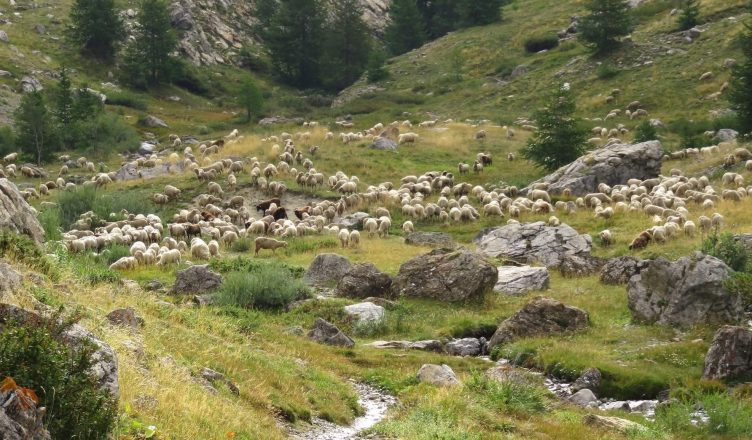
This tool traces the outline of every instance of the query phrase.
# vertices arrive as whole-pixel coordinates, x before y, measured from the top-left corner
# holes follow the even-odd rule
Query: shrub
[[[107,438],[114,425],[117,412],[117,402],[107,392],[99,390],[97,379],[89,372],[92,365],[90,357],[93,350],[90,344],[75,350],[69,348],[60,342],[63,325],[48,323],[43,325],[23,326],[16,323],[7,323],[0,334],[0,375],[11,375],[17,385],[35,390],[40,400],[39,405],[48,408],[43,422],[54,439],[96,439]]]
[[[724,285],[730,293],[740,295],[744,304],[748,306],[752,304],[752,274],[739,272],[734,272],[731,277],[726,280]]]
[[[211,269],[222,273],[239,272],[256,273],[264,270],[273,263],[263,261],[258,261],[251,258],[241,256],[236,258],[230,258],[214,259],[210,261],[209,265]],[[285,269],[291,273],[294,277],[298,278],[302,276],[305,271],[303,267],[288,265],[282,262],[275,262],[274,265]]]
[[[373,50],[369,55],[366,69],[366,76],[369,83],[373,83],[381,81],[389,77],[389,73],[385,66],[386,56],[382,50]]]
[[[634,141],[637,143],[644,142],[652,140],[657,140],[658,136],[656,128],[651,124],[649,120],[645,120],[638,125],[635,130],[635,136]]]
[[[596,70],[596,76],[600,79],[604,80],[613,78],[617,76],[621,72],[619,69],[608,63],[601,63]]]
[[[57,241],[62,239],[61,227],[59,210],[55,208],[56,209],[48,209],[42,212],[38,215],[38,219],[45,232],[45,241]]]
[[[495,74],[503,78],[510,77],[514,69],[518,64],[518,63],[513,60],[503,60],[498,65],[495,70]]]
[[[112,213],[118,214],[124,210],[130,213],[139,214],[146,214],[154,212],[154,205],[149,199],[138,193],[129,191],[118,191],[117,193],[105,194],[98,193],[95,198],[92,209],[101,219],[110,219]]]
[[[270,309],[280,309],[294,301],[306,296],[308,290],[301,280],[295,278],[289,270],[275,265],[266,265],[264,268],[253,273],[234,272],[227,275],[217,296],[217,303],[221,305],[232,305],[249,308]]]
[[[56,278],[58,273],[49,257],[47,257],[33,241],[28,237],[4,230],[0,230],[0,257],[9,256],[51,277]]]
[[[527,53],[535,53],[539,52],[543,50],[549,50],[555,48],[559,45],[559,40],[557,35],[551,34],[532,36],[528,38],[524,41],[524,47]]]
[[[232,252],[241,253],[249,252],[253,248],[254,244],[253,240],[246,238],[241,238],[231,244],[230,249]]]
[[[92,210],[96,196],[96,192],[94,188],[88,187],[80,187],[73,191],[64,191],[59,193],[57,201],[58,205],[59,220],[61,225],[67,229],[78,219],[81,214]]]
[[[139,144],[140,138],[137,131],[131,126],[127,124],[117,115],[103,113],[89,120],[81,122],[78,126],[78,132],[76,144],[77,148],[86,150],[91,155],[102,158],[113,152],[120,152]]]
[[[107,94],[107,104],[127,107],[143,111],[147,111],[148,107],[147,102],[134,93],[127,91],[115,91]]]
[[[502,412],[507,411],[527,413],[540,412],[546,410],[545,397],[545,393],[542,388],[536,386],[522,381],[512,380],[498,381],[489,379],[480,373],[474,373],[465,385],[465,389],[475,396],[485,401],[487,405]]]
[[[742,272],[746,270],[748,266],[749,254],[743,244],[735,239],[732,233],[726,232],[720,235],[716,232],[703,241],[701,251],[706,254],[718,258],[728,265],[731,269],[738,272]]]
[[[389,329],[388,321],[386,317],[378,320],[358,321],[353,326],[353,333],[355,336],[367,338],[373,337],[378,335],[382,335],[387,333]]]

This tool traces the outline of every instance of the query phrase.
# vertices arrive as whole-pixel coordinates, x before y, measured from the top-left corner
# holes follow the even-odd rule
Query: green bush
[[[77,221],[80,215],[93,209],[95,198],[96,200],[96,189],[89,187],[80,187],[73,191],[63,191],[59,193],[57,201],[58,205],[58,213],[60,224],[63,228],[68,229],[73,223]]]
[[[721,260],[725,263],[733,270],[737,272],[743,272],[747,270],[749,259],[749,253],[741,242],[737,241],[731,233],[727,232],[718,235],[717,231],[703,241],[701,251],[706,254],[713,256]]]
[[[487,406],[502,412],[508,411],[526,413],[534,413],[546,410],[546,393],[542,388],[520,380],[510,380],[500,381],[492,380],[480,373],[474,373],[465,385],[465,389],[478,399],[482,399]]]
[[[221,273],[242,272],[251,273],[255,273],[266,270],[269,266],[274,265],[282,268],[290,272],[296,278],[302,277],[305,271],[304,267],[295,266],[291,266],[285,263],[281,262],[270,263],[265,261],[259,261],[251,258],[240,256],[242,257],[215,259],[211,260],[209,264],[210,268]]]
[[[248,238],[241,238],[231,244],[230,249],[232,252],[241,253],[249,252],[254,246],[254,241]]]
[[[559,45],[559,39],[557,35],[553,34],[547,34],[543,35],[531,36],[524,41],[524,47],[527,53],[535,53],[539,52],[543,50],[549,50],[555,48]]]
[[[13,131],[11,127],[7,125],[3,125],[0,129],[0,156],[4,156],[13,152],[16,151],[15,141],[15,137]]]
[[[59,274],[50,258],[29,238],[25,236],[16,234],[12,232],[4,230],[0,230],[0,257],[9,256],[53,278],[57,278]]]
[[[635,136],[634,141],[638,143],[653,140],[657,140],[658,136],[656,128],[653,126],[649,120],[645,120],[638,125],[635,130]]]
[[[217,305],[231,305],[248,308],[269,309],[281,309],[292,302],[307,296],[307,288],[302,281],[294,277],[288,269],[274,265],[267,265],[266,267],[253,273],[234,272],[227,275],[217,296]]]
[[[366,77],[369,83],[375,83],[387,79],[389,76],[389,71],[385,68],[386,54],[380,50],[373,50],[369,55],[366,70]]]
[[[45,241],[57,241],[62,239],[62,235],[59,210],[56,208],[44,210],[38,215],[38,219],[45,233]]]
[[[740,295],[744,304],[748,306],[752,305],[752,274],[740,272],[734,272],[732,276],[725,281],[725,286],[730,293]]]
[[[129,91],[124,90],[122,91],[117,91],[107,94],[107,104],[127,107],[147,112],[148,106],[147,102],[134,93]]]
[[[12,377],[19,386],[34,390],[40,399],[39,405],[47,408],[44,424],[54,439],[100,439],[107,438],[114,425],[117,413],[117,401],[106,392],[99,390],[97,379],[89,372],[92,365],[90,357],[93,349],[90,345],[74,350],[60,342],[63,326],[53,324],[33,325],[23,326],[13,322],[7,323],[0,334],[0,375]]]
[[[613,78],[617,76],[621,71],[619,69],[608,63],[603,63],[598,66],[596,70],[596,74],[597,78],[604,80]]]

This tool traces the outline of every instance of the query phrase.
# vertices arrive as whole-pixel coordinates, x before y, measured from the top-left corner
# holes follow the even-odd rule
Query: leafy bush
[[[304,274],[305,269],[298,266],[291,266],[285,263],[281,262],[270,263],[265,261],[260,261],[250,258],[241,256],[236,258],[230,258],[214,259],[210,261],[209,265],[211,269],[223,273],[237,272],[256,273],[264,270],[268,267],[272,265],[282,268],[290,272],[294,277],[299,278]]]
[[[728,265],[733,270],[739,272],[743,272],[747,269],[749,260],[749,253],[741,242],[737,241],[731,233],[726,232],[718,236],[717,231],[705,239],[702,244],[701,251],[706,254],[718,258]]]
[[[559,45],[559,39],[557,35],[551,34],[547,34],[541,35],[532,36],[528,38],[524,41],[524,47],[527,53],[535,53],[539,52],[543,50],[549,50],[555,48]]]
[[[503,412],[507,411],[527,413],[540,412],[546,410],[545,397],[545,393],[542,388],[536,386],[522,381],[511,380],[499,381],[489,379],[481,373],[474,373],[465,385],[465,389],[473,395],[485,401],[488,406]]]
[[[635,130],[635,136],[634,141],[638,143],[653,140],[657,140],[658,136],[656,128],[651,124],[649,120],[645,120],[638,125]]]
[[[63,326],[51,323],[23,326],[16,323],[7,323],[0,334],[0,375],[11,376],[18,385],[34,390],[40,398],[39,406],[47,407],[44,423],[54,439],[98,439],[107,438],[114,425],[117,412],[117,402],[107,392],[99,390],[97,380],[90,372],[92,362],[90,358],[93,348],[88,345],[74,351],[60,342]]]
[[[621,71],[619,69],[608,63],[601,63],[596,70],[596,76],[600,79],[604,80],[613,78],[617,76]]]
[[[125,90],[123,91],[118,91],[112,92],[107,95],[107,103],[111,105],[115,105],[132,108],[137,110],[146,111],[148,108],[147,102],[134,93]]]
[[[249,252],[254,246],[253,240],[246,238],[241,238],[231,244],[230,249],[232,252],[241,253]]]
[[[3,125],[0,129],[0,156],[4,156],[11,153],[15,150],[15,137],[13,131],[11,127],[7,125]]]
[[[131,126],[127,124],[117,115],[104,113],[94,118],[83,122],[79,126],[80,133],[77,140],[76,148],[87,150],[88,154],[101,158],[105,157],[112,152],[120,152],[139,144],[140,138],[137,131]]]
[[[217,303],[221,305],[232,305],[249,308],[270,309],[281,309],[292,302],[307,296],[307,288],[302,281],[294,277],[289,270],[275,265],[268,265],[261,270],[251,273],[234,272],[227,275],[217,296]]]
[[[725,281],[725,286],[730,293],[740,295],[744,304],[748,306],[752,304],[752,274],[739,272],[734,272],[732,276]]]
[[[66,191],[60,192],[57,200],[58,206],[58,213],[60,225],[67,229],[78,219],[80,215],[93,209],[94,203],[96,196],[96,189],[89,187],[80,187],[73,191]]]
[[[45,232],[45,241],[57,241],[62,239],[62,235],[59,211],[60,210],[56,209],[48,209],[42,212],[38,215],[38,219]]]
[[[373,83],[381,81],[389,77],[389,73],[385,66],[386,56],[383,51],[377,50],[373,50],[369,55],[366,70],[366,76],[369,83]]]

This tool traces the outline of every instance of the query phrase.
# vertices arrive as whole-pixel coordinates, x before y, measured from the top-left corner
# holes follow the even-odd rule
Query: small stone
[[[133,308],[127,307],[129,308],[118,309],[114,310],[107,315],[107,318],[112,324],[122,326],[128,327],[135,330],[144,325],[143,319],[138,316]]]
[[[437,386],[445,387],[450,386],[459,385],[460,382],[451,368],[447,365],[424,364],[419,370],[417,374],[418,382],[431,384]]]
[[[579,406],[586,407],[594,403],[597,403],[598,399],[592,391],[588,389],[581,389],[574,394],[568,398],[568,401]]]

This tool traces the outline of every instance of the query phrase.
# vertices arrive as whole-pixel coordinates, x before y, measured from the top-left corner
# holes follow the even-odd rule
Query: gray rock
[[[2,298],[4,294],[16,292],[21,285],[23,277],[6,262],[0,259],[0,298]]]
[[[629,256],[623,256],[610,259],[602,266],[600,273],[600,281],[605,284],[612,285],[627,284],[630,278],[637,273],[638,266],[641,260],[637,258]]]
[[[715,136],[715,140],[721,142],[725,142],[730,141],[736,139],[739,135],[738,131],[731,129],[721,129],[716,132]]]
[[[0,437],[4,440],[51,440],[49,432],[44,427],[44,421],[46,412],[46,408],[42,407],[37,407],[37,404],[29,399],[18,395],[16,390],[9,390],[0,393]]]
[[[514,68],[511,73],[510,76],[511,80],[527,74],[529,70],[529,66],[522,64],[524,65],[519,65]]]
[[[146,284],[145,289],[148,291],[158,291],[164,288],[164,287],[163,283],[159,280],[155,279],[153,279]]]
[[[191,301],[195,305],[199,307],[206,307],[212,305],[216,300],[216,294],[212,293],[209,294],[194,295]]]
[[[572,278],[589,276],[599,272],[605,263],[605,260],[588,254],[581,254],[577,255],[564,255],[559,266],[559,269],[562,275],[566,278]]]
[[[593,404],[597,404],[598,400],[594,393],[588,389],[581,389],[567,399],[570,402],[579,406],[585,407],[589,406]]]
[[[447,365],[423,364],[416,375],[419,382],[443,387],[459,385],[460,382],[451,368]]]
[[[698,38],[702,35],[702,30],[696,27],[693,27],[687,31],[687,36],[694,40]]]
[[[588,368],[576,379],[572,386],[572,390],[576,392],[583,389],[596,390],[600,387],[602,379],[602,375],[599,369],[595,368]]]
[[[349,260],[345,257],[337,254],[329,253],[324,253],[316,256],[311,263],[304,276],[304,280],[309,284],[314,285],[330,285],[335,284],[342,279],[352,266]]]
[[[461,301],[474,298],[478,298],[493,288],[498,278],[498,272],[495,266],[491,264],[480,254],[462,248],[457,250],[437,249],[431,252],[412,259],[402,264],[399,271],[392,284],[392,290],[395,296],[430,298],[446,301]]]
[[[435,248],[453,248],[457,246],[450,234],[439,232],[413,232],[405,236],[405,244],[411,245],[424,246]]]
[[[546,290],[549,286],[550,276],[547,268],[543,267],[519,266],[502,266],[498,268],[498,281],[494,287],[494,291],[511,295],[523,295],[528,292],[534,290]]]
[[[106,316],[108,320],[112,324],[131,328],[135,330],[144,325],[143,319],[138,316],[133,308],[127,307],[128,308],[117,309],[112,311]]]
[[[731,324],[739,322],[743,315],[743,310],[741,298],[728,292],[724,284],[732,271],[719,259],[696,252],[690,256],[671,262],[663,258],[641,262],[638,266],[638,273],[631,277],[628,284],[628,306],[634,318],[641,322],[675,326],[687,328],[697,324]]]
[[[354,264],[350,269],[340,280],[338,284],[335,292],[337,296],[353,298],[382,297],[390,295],[390,289],[392,285],[392,281],[390,276],[380,271],[372,263]]]
[[[21,78],[21,88],[22,92],[26,93],[30,93],[43,90],[42,84],[35,78],[31,76],[26,75]]]
[[[38,34],[42,35],[46,33],[46,27],[42,24],[35,24],[34,27],[34,29],[37,33]]]
[[[369,213],[361,212],[358,212],[341,217],[335,224],[341,227],[347,228],[348,230],[357,229],[362,230],[364,220],[370,217]]]
[[[724,60],[723,64],[722,64],[724,68],[729,69],[733,67],[737,64],[737,60],[733,58],[728,58]]]
[[[0,229],[6,229],[16,233],[29,236],[40,246],[44,241],[44,232],[34,212],[31,207],[21,195],[16,185],[12,182],[5,178],[0,178],[0,215]]]
[[[142,142],[140,145],[137,153],[143,156],[149,156],[157,151],[157,147],[158,146],[153,143],[149,142]]]
[[[476,338],[464,338],[451,341],[444,345],[444,349],[447,354],[455,356],[477,356],[481,354],[482,348],[480,341]]]
[[[371,144],[370,148],[379,150],[392,151],[396,151],[398,147],[397,142],[387,137],[380,137],[375,138]]]
[[[334,325],[320,318],[317,318],[308,334],[309,338],[317,342],[329,345],[344,347],[349,348],[354,346],[355,344],[353,340],[342,332]]]
[[[0,30],[0,42],[7,43],[9,43],[9,38],[7,34],[4,30]]]
[[[259,121],[259,125],[265,126],[279,124],[301,124],[304,122],[303,118],[289,118],[278,116],[268,117],[264,118]]]
[[[568,165],[564,166],[553,173],[531,184],[520,192],[526,195],[536,183],[549,183],[548,191],[552,194],[560,194],[565,188],[569,188],[574,195],[583,195],[596,192],[598,184],[605,183],[611,186],[619,184],[624,184],[630,179],[647,179],[657,177],[661,169],[663,154],[663,148],[659,141],[655,140],[637,144],[616,144],[592,151]]]
[[[119,396],[118,371],[118,365],[116,352],[108,345],[94,336],[91,332],[78,324],[74,324],[63,333],[64,342],[76,348],[80,348],[83,342],[91,343],[97,349],[91,354],[92,365],[91,369],[94,377],[96,377],[101,388],[109,391],[112,396],[116,398]]]
[[[484,374],[487,378],[494,381],[503,382],[514,382],[520,384],[531,384],[530,376],[522,372],[517,368],[507,365],[499,365],[486,370]]]
[[[533,264],[538,263],[548,267],[558,267],[565,255],[586,255],[590,253],[593,239],[588,235],[579,235],[576,230],[565,224],[556,227],[548,226],[543,222],[520,224],[509,224],[478,235],[474,241],[478,246],[478,251],[487,256],[509,259],[521,263]]]
[[[512,316],[501,323],[488,343],[489,353],[496,345],[502,345],[523,337],[562,334],[585,329],[588,325],[588,313],[576,307],[570,306],[553,299],[541,297],[536,297]]]
[[[151,115],[147,115],[147,116],[139,121],[139,125],[150,128],[160,127],[163,128],[168,128],[168,125],[161,119],[155,116]]]
[[[705,359],[703,379],[747,379],[752,378],[752,329],[736,326],[724,326],[716,332]]]
[[[222,278],[219,274],[210,270],[207,265],[195,265],[177,272],[175,284],[172,289],[172,293],[177,294],[204,294],[216,290],[221,286]]]
[[[234,395],[238,396],[240,393],[238,386],[234,382],[230,380],[224,375],[210,368],[204,367],[200,374],[201,378],[213,384],[218,383],[224,384]]]
[[[623,435],[629,436],[633,436],[637,433],[649,433],[648,428],[643,425],[633,421],[616,417],[608,417],[595,414],[588,414],[583,417],[583,424],[596,427],[603,430],[616,432]]]
[[[369,302],[361,303],[345,306],[344,311],[347,315],[356,318],[357,322],[361,324],[378,323],[382,321],[385,317],[385,309],[382,307]]]
[[[425,351],[436,352],[441,352],[443,349],[443,345],[440,341],[436,340],[424,340],[420,341],[413,342],[409,344],[408,348],[413,349]]]

